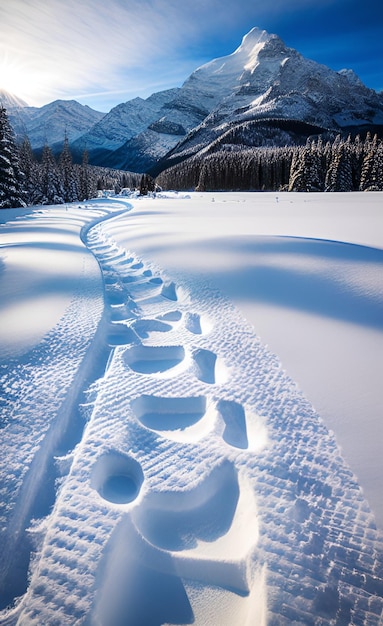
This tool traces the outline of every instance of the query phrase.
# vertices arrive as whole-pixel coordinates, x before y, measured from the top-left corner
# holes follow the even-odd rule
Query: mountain
[[[62,145],[66,133],[70,143],[95,125],[105,114],[94,110],[88,106],[79,104],[76,100],[57,100],[42,107],[30,107],[15,97],[8,94],[8,103],[4,103],[17,140],[21,141],[27,135],[33,149],[38,149],[47,144],[51,147],[55,144]]]
[[[262,126],[277,126],[296,132],[296,122],[305,123],[323,130],[346,130],[383,125],[383,96],[365,86],[351,70],[333,71],[325,66],[305,58],[293,49],[287,48],[280,38],[254,28],[243,40],[241,46],[231,55],[208,63],[194,73],[202,76],[205,82],[215,75],[223,82],[237,72],[237,79],[233,88],[227,92],[218,105],[172,152],[171,158],[190,155],[214,142],[225,141],[228,131],[233,141],[233,132],[244,139],[246,129]]]
[[[138,97],[125,103],[117,105],[87,132],[71,144],[71,148],[74,153],[82,152],[86,145],[89,155],[90,161],[94,164],[104,165],[105,161],[109,159],[111,154],[127,141],[147,128],[158,119],[162,107],[176,95],[178,89],[176,88],[154,94],[145,100]]]
[[[130,131],[124,143],[108,156],[108,165],[128,170],[157,172],[174,163],[218,143],[241,143],[253,145],[294,143],[305,140],[307,136],[327,131],[346,132],[383,127],[383,96],[366,87],[350,69],[337,72],[304,57],[294,49],[288,48],[278,36],[254,27],[244,38],[240,46],[230,55],[213,60],[194,71],[180,89],[151,96],[146,103],[160,96],[166,100],[145,129],[137,126],[135,134]],[[107,128],[115,113],[113,109],[99,124]],[[131,101],[129,115],[135,112],[135,103]],[[136,105],[142,107],[142,101]],[[125,119],[126,126],[130,123]]]

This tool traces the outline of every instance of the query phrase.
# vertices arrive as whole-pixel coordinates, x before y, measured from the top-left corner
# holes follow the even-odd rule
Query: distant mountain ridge
[[[8,116],[16,136],[20,142],[27,135],[33,149],[41,149],[46,143],[50,146],[57,144],[63,144],[65,134],[70,143],[96,124],[105,114],[95,110],[74,100],[57,100],[42,107],[30,107],[23,101],[4,91],[0,91],[0,102],[7,110]]]
[[[146,99],[136,98],[113,108],[109,113],[103,114],[74,102],[66,103],[59,101],[38,109],[17,107],[18,122],[15,113],[10,110],[10,119],[19,137],[23,126],[35,148],[51,139],[51,143],[62,140],[65,126],[73,154],[78,158],[84,149],[88,150],[90,163],[140,172],[160,170],[201,150],[208,150],[215,142],[251,145],[282,145],[298,141],[313,132],[354,130],[383,127],[383,96],[365,86],[352,70],[335,71],[304,57],[294,49],[288,48],[278,36],[254,27],[243,39],[241,45],[231,54],[211,61],[195,70],[181,87],[155,93]]]

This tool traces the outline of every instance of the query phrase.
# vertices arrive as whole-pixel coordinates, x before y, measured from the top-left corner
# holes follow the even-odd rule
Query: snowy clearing
[[[124,626],[197,623],[223,626],[265,624],[381,624],[383,604],[383,507],[381,493],[383,431],[379,379],[383,364],[383,194],[167,193],[160,197],[99,199],[80,204],[0,212],[0,276],[3,298],[0,314],[2,452],[1,457],[0,624],[86,624]]]

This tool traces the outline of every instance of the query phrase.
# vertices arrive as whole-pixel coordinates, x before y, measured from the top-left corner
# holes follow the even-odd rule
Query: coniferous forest
[[[365,139],[358,137],[345,139],[338,135],[331,141],[324,142],[321,137],[314,139],[308,139],[305,146],[265,147],[253,147],[233,145],[217,152],[198,154],[160,173],[156,180],[159,186],[165,189],[208,191],[228,190],[329,192],[334,191],[383,191],[383,144],[381,140],[368,133]]]
[[[230,144],[217,151],[209,152],[205,150],[165,170],[158,175],[155,182],[162,189],[209,191],[229,190],[254,191],[295,191],[312,192],[383,191],[383,141],[368,133],[363,140],[360,136],[343,138],[339,135],[331,140],[324,141],[322,137],[309,138],[304,146],[297,145],[280,147],[251,147],[241,144]],[[56,204],[86,200],[97,196],[100,189],[110,189],[117,193],[123,188],[139,188],[143,195],[154,188],[153,180],[148,174],[139,174],[89,165],[86,150],[80,164],[73,163],[67,138],[57,160],[48,145],[44,146],[40,161],[35,158],[28,137],[17,147],[5,109],[0,107],[0,208],[8,208],[38,204]]]

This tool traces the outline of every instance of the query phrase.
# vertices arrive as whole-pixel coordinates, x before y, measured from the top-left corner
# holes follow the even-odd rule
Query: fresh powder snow
[[[0,624],[88,624],[112,626],[183,624],[234,626],[277,624],[381,624],[383,605],[383,530],[380,377],[383,363],[382,194],[166,193],[144,198],[102,198],[77,204],[2,211],[0,274],[3,298],[0,314],[1,456]]]

